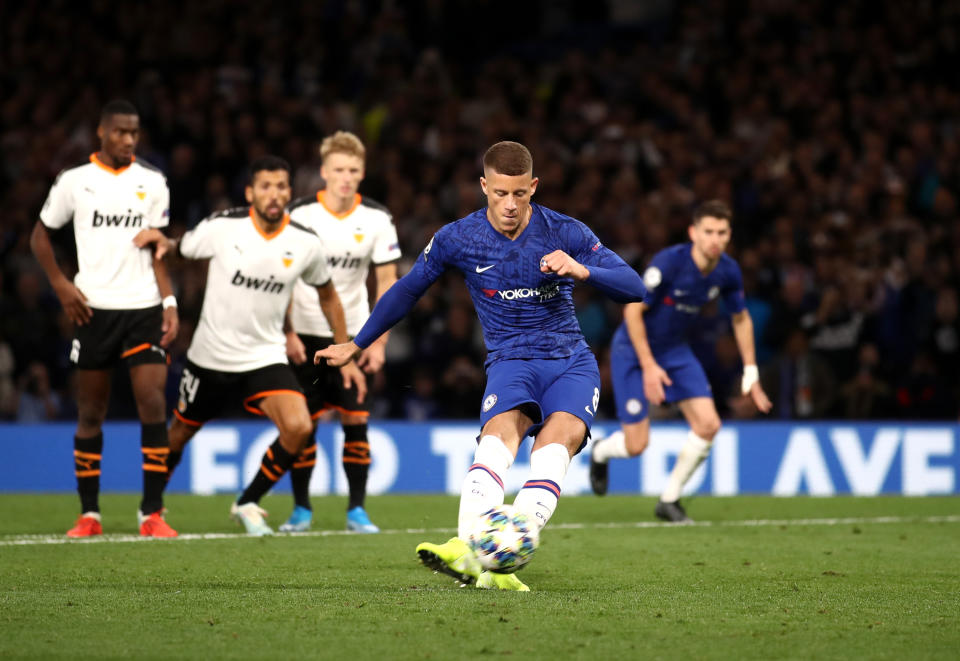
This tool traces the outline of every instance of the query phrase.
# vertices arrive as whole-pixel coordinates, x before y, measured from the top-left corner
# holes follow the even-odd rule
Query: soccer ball
[[[523,514],[517,511],[510,505],[500,505],[481,514],[469,536],[467,542],[484,569],[499,573],[513,573],[528,563],[537,547],[539,540],[537,527]]]

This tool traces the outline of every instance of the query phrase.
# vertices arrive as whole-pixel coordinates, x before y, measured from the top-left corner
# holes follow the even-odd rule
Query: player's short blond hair
[[[345,131],[338,131],[323,140],[320,147],[320,152],[321,160],[325,161],[330,154],[337,153],[341,153],[357,157],[364,161],[366,151],[362,142],[355,134]]]

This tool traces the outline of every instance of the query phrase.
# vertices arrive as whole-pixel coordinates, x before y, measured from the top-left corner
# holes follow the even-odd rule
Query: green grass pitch
[[[314,535],[245,538],[227,517],[230,497],[168,496],[169,520],[187,539],[138,541],[135,535],[135,495],[106,495],[101,499],[106,537],[93,543],[62,541],[77,513],[74,495],[0,495],[0,658],[279,659],[605,659],[960,659],[960,498],[696,498],[686,502],[698,525],[680,527],[654,524],[652,498],[618,496],[563,498],[531,564],[520,575],[533,592],[509,593],[465,588],[418,565],[413,548],[421,541],[445,541],[456,523],[457,498],[443,496],[385,496],[369,498],[368,510],[385,533],[367,536],[343,534],[344,498],[315,498]],[[274,526],[290,512],[288,495],[265,498]]]

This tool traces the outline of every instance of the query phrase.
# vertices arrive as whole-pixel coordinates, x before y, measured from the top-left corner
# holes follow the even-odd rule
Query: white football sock
[[[592,446],[591,455],[591,459],[596,462],[605,463],[613,458],[627,458],[630,456],[626,447],[625,437],[622,430],[618,430],[606,438],[597,439]]]
[[[676,502],[680,497],[683,486],[709,454],[712,446],[711,442],[698,436],[691,430],[688,434],[688,438],[678,455],[676,463],[669,477],[667,485],[660,498],[664,502]]]
[[[530,477],[518,493],[513,503],[515,508],[526,515],[540,530],[545,526],[557,507],[563,481],[571,460],[568,450],[563,444],[551,443],[532,452],[530,458]]]
[[[504,490],[502,477],[513,463],[514,455],[497,436],[487,435],[481,438],[475,452],[474,461],[465,478],[462,486],[458,522],[458,536],[462,539],[466,539],[477,517],[484,512],[503,503],[504,499]]]

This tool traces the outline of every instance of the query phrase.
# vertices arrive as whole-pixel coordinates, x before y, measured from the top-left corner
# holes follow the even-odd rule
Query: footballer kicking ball
[[[532,557],[539,543],[539,530],[526,515],[519,512],[511,505],[504,504],[489,510],[480,515],[467,541],[482,567],[487,570],[499,573],[512,573],[526,565]]]

